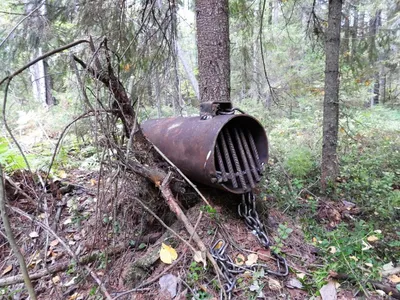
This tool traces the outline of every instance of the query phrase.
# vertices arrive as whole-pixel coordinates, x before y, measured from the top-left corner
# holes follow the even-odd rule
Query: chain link
[[[214,245],[210,248],[210,252],[216,261],[222,272],[222,276],[226,283],[224,284],[223,288],[229,300],[232,299],[232,293],[236,286],[236,275],[240,274],[246,271],[255,271],[259,268],[263,268],[265,273],[281,277],[284,277],[288,275],[288,267],[286,259],[271,249],[271,255],[275,258],[277,267],[276,270],[269,269],[269,266],[265,264],[259,264],[257,263],[250,266],[243,266],[235,264],[231,257],[225,253],[228,245],[224,240],[220,239],[214,243]],[[256,235],[260,243],[267,249],[272,245],[266,233],[265,226],[260,220],[259,216],[256,210],[256,203],[254,194],[250,192],[242,195],[242,201],[238,207],[238,212],[240,217],[244,218],[245,223],[250,230]],[[223,295],[221,291],[221,300]]]

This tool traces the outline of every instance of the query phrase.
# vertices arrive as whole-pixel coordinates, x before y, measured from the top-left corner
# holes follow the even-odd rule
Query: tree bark
[[[230,56],[229,35],[229,13],[228,0],[196,0],[197,43],[198,47],[199,86],[200,102],[218,101],[230,102]]]
[[[341,18],[342,0],[329,0],[328,27],[326,34],[326,40],[325,45],[326,49],[325,76],[325,91],[323,113],[323,139],[322,154],[321,177],[321,186],[324,192],[328,184],[336,179],[339,173],[337,153],[338,135],[339,107],[339,60],[340,40]]]

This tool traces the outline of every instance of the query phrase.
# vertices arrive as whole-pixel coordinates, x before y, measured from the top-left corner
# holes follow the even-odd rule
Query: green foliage
[[[326,282],[330,271],[334,271],[340,273],[349,274],[356,279],[360,288],[364,289],[368,280],[380,280],[380,268],[385,262],[386,257],[379,257],[369,241],[368,237],[375,236],[379,239],[382,239],[381,231],[374,228],[374,224],[368,223],[362,220],[358,220],[352,224],[341,223],[335,230],[328,231],[315,221],[303,220],[307,225],[308,232],[314,234],[309,236],[310,240],[322,251],[321,256],[324,261],[323,265],[318,269],[313,272],[312,281],[316,289],[321,288]]]
[[[312,171],[314,167],[314,163],[312,155],[310,150],[306,148],[296,148],[291,150],[289,154],[288,154],[284,163],[285,167],[290,174],[297,178],[304,178]]]
[[[5,171],[10,172],[15,170],[20,169],[26,168],[26,164],[23,157],[17,149],[11,148],[9,146],[8,140],[4,138],[0,138],[0,164],[4,166]]]
[[[284,242],[289,236],[293,231],[294,230],[290,228],[285,224],[279,224],[278,229],[278,235],[273,239],[275,239],[275,243],[271,248],[278,254],[280,253],[283,246],[284,246]]]

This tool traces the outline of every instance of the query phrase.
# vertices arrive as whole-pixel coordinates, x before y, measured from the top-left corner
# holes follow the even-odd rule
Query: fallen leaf
[[[245,258],[243,254],[238,254],[236,258],[235,259],[235,263],[238,265],[243,265],[245,261]]]
[[[178,278],[175,276],[171,274],[165,274],[167,275],[163,275],[159,280],[160,290],[163,291],[168,291],[170,294],[172,299],[173,298],[176,296],[177,292]]]
[[[258,256],[259,255],[252,253],[248,255],[247,260],[245,263],[247,266],[251,266],[255,264],[256,262],[257,264]]]
[[[371,263],[365,263],[366,266],[372,268],[373,266],[373,264]]]
[[[330,253],[335,254],[337,251],[335,246],[332,246],[328,247]]]
[[[385,292],[382,290],[375,290],[376,293],[382,297],[386,297],[387,296]]]
[[[177,259],[178,256],[176,250],[170,246],[163,243],[162,242],[160,253],[160,257],[161,261],[167,264],[172,264],[173,261]]]
[[[400,283],[400,277],[394,274],[388,277],[388,278],[392,283],[396,284]]]
[[[77,293],[75,293],[69,297],[68,300],[76,300],[78,298],[79,294]]]
[[[12,265],[8,265],[4,270],[2,273],[2,276],[10,272],[13,268],[13,266]]]
[[[52,280],[53,283],[56,284],[60,282],[60,278],[57,274],[57,276],[53,277]]]
[[[355,261],[356,263],[359,259],[355,256],[350,256],[349,258]]]
[[[249,285],[249,290],[253,292],[254,291],[256,291],[260,289],[260,288],[259,284],[257,280],[255,280],[255,282],[254,280],[250,286]]]
[[[374,235],[370,235],[372,236],[367,237],[367,241],[372,242],[374,242],[380,239]]]
[[[286,284],[287,287],[289,288],[293,288],[302,289],[303,287],[302,283],[297,279],[295,278],[291,278]]]
[[[90,179],[90,182],[91,186],[95,186],[97,183],[98,182],[94,179]]]
[[[279,281],[275,280],[276,279],[269,278],[268,282],[268,286],[270,290],[275,291],[279,291],[282,287]]]
[[[31,238],[35,238],[39,237],[39,235],[36,231],[32,231],[34,232],[29,233],[29,235]]]
[[[59,240],[57,239],[53,240],[51,243],[50,241],[50,246],[53,247],[57,246],[59,244]]]
[[[68,224],[72,223],[72,219],[70,218],[66,219],[63,223],[64,225],[68,225]]]
[[[337,300],[337,293],[334,282],[332,281],[330,281],[319,290],[322,300]]]
[[[296,273],[296,276],[301,279],[305,279],[303,278],[307,275],[306,274],[302,273]]]
[[[376,230],[373,232],[380,234],[382,233],[382,230]]]
[[[365,251],[370,249],[373,247],[371,245],[367,243],[362,240],[362,244],[365,246],[362,248],[362,251]]]
[[[207,265],[206,258],[206,254],[203,252],[199,251],[195,251],[193,258],[196,262],[201,263],[199,262],[203,263],[204,269],[205,269]]]

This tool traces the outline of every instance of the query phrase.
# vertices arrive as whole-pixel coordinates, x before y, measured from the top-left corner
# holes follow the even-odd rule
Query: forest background
[[[324,92],[325,36],[328,25],[328,1],[262,1],[230,0],[229,5],[231,76],[231,99],[234,105],[257,118],[265,127],[270,143],[268,174],[259,189],[259,197],[265,210],[276,209],[294,220],[304,233],[304,242],[315,245],[323,253],[320,264],[309,269],[306,279],[301,278],[303,288],[311,295],[318,295],[332,271],[351,275],[354,280],[349,280],[351,289],[365,293],[372,290],[371,280],[382,280],[382,270],[399,262],[400,232],[399,224],[400,210],[400,65],[400,3],[394,0],[380,1],[355,0],[343,2],[341,29],[340,62],[340,103],[338,152],[340,175],[327,192],[321,193],[319,184],[321,163],[323,107]],[[158,117],[198,115],[199,100],[195,13],[195,1],[69,1],[58,0],[30,1],[7,0],[0,3],[0,56],[4,65],[0,71],[0,79],[5,77],[38,56],[83,37],[91,36],[94,47],[106,38],[113,68],[131,99],[139,121]],[[80,119],[69,126],[72,121],[83,114],[96,109],[113,110],[112,97],[108,88],[94,79],[74,61],[73,55],[90,59],[97,48],[78,45],[40,61],[13,79],[7,90],[7,108],[3,101],[0,143],[0,163],[11,177],[18,170],[28,168],[24,158],[5,126],[11,129],[32,170],[50,171],[51,177],[64,179],[77,170],[99,172],[106,153],[102,147],[105,134],[98,116]],[[293,225],[279,220],[280,231],[273,237],[281,249],[285,248]],[[123,131],[123,123],[116,122],[108,129],[115,135]],[[196,291],[206,277],[191,281],[190,286]],[[399,282],[392,278],[388,283],[400,289]],[[3,294],[14,293],[13,288],[5,287]],[[0,99],[6,95],[4,85],[0,89]],[[201,273],[195,266],[188,274]],[[4,259],[1,270],[10,266]],[[102,125],[111,121],[105,118]],[[62,133],[62,143],[57,144]],[[100,182],[101,173],[95,182]]]

